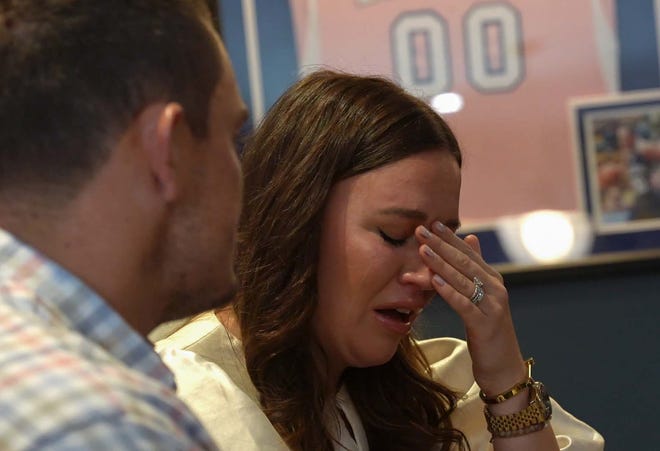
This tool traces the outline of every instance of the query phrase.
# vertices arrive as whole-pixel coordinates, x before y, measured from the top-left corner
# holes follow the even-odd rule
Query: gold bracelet
[[[491,397],[487,397],[485,393],[481,389],[479,394],[481,399],[487,404],[495,404],[503,402],[515,396],[521,392],[525,389],[531,386],[534,382],[531,375],[531,369],[534,364],[534,358],[530,358],[524,361],[528,371],[528,375],[526,379],[514,385],[514,386],[502,393]]]
[[[542,383],[538,382],[534,382],[530,387],[529,405],[520,411],[512,414],[496,416],[491,413],[488,406],[484,406],[484,412],[488,431],[492,434],[491,441],[495,438],[502,438],[522,436],[528,434],[541,430],[546,427],[552,416],[552,410],[549,397]]]
[[[543,429],[547,426],[547,422],[544,423],[534,424],[522,429],[516,430],[506,431],[500,432],[496,434],[491,432],[491,442],[496,438],[502,438],[517,437],[533,433],[539,431]]]

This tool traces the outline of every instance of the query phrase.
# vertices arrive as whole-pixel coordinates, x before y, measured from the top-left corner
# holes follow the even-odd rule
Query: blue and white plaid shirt
[[[0,450],[183,450],[216,449],[205,430],[183,402],[176,397],[174,378],[147,341],[134,330],[96,294],[68,272],[0,229]]]

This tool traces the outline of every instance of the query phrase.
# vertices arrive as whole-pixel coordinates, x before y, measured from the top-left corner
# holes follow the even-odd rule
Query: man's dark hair
[[[207,3],[203,0],[0,0],[0,192],[12,195],[46,188],[70,196],[76,193],[106,160],[110,149],[130,123],[147,105],[159,101],[175,101],[182,104],[187,122],[196,138],[202,138],[207,134],[209,101],[221,74],[221,63]]]

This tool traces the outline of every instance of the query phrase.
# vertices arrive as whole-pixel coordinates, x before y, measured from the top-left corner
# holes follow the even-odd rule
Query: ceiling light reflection
[[[431,99],[431,105],[434,110],[439,114],[449,114],[454,113],[459,111],[463,108],[464,104],[463,98],[460,94],[452,92],[449,92],[436,95]]]
[[[504,250],[511,261],[515,263],[553,263],[575,259],[583,257],[589,253],[593,244],[593,233],[590,222],[584,213],[576,212],[568,212],[549,210],[541,210],[521,215],[503,217],[496,223],[496,233]]]

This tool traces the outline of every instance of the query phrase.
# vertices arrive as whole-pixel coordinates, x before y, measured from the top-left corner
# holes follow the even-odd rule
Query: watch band
[[[548,423],[552,415],[552,411],[549,398],[542,383],[538,382],[534,382],[530,387],[530,401],[527,407],[519,412],[500,416],[496,416],[491,413],[487,406],[484,407],[484,412],[486,419],[487,427],[493,438],[499,438],[519,436],[528,434],[543,429]]]
[[[530,358],[524,361],[527,367],[528,375],[526,379],[516,384],[507,391],[489,398],[481,389],[479,393],[481,399],[487,404],[495,404],[503,402],[515,396],[525,389],[531,386],[534,382],[531,373],[531,369],[535,362],[533,358]]]

